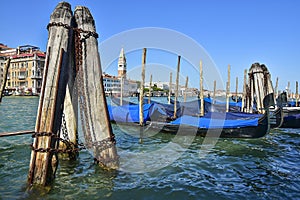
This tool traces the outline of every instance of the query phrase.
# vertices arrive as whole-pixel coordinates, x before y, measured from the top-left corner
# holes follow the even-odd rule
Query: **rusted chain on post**
[[[50,137],[49,136],[53,139],[58,141],[62,141],[63,143],[68,144],[65,146],[70,147],[66,149],[50,148],[38,148],[33,145],[33,143],[30,145],[31,149],[32,150],[36,152],[42,152],[46,153],[50,152],[55,153],[71,153],[76,152],[76,153],[84,149],[86,149],[83,145],[79,145],[83,147],[77,148],[76,149],[75,144],[67,140],[65,140],[59,137],[55,134],[51,132],[36,132],[32,134],[32,138],[42,137],[46,136]]]

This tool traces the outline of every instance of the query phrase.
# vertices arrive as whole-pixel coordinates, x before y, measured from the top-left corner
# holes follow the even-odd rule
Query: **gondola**
[[[283,107],[283,121],[280,127],[281,128],[300,128],[300,107]]]
[[[206,136],[210,137],[233,138],[259,138],[264,136],[269,133],[270,126],[269,125],[269,113],[267,112],[259,118],[252,117],[247,119],[220,119],[200,117],[184,116],[176,120],[169,123],[151,122],[152,129],[156,129],[163,133],[178,134],[191,135],[195,134],[199,136],[206,137]]]
[[[286,92],[284,92],[280,94],[277,99],[277,104],[281,109],[281,110],[273,114],[276,116],[276,127],[281,128],[300,128],[300,107],[293,107],[287,100],[287,96]]]
[[[186,135],[193,135],[217,137],[228,138],[259,138],[264,136],[269,133],[270,128],[269,107],[269,103],[265,97],[264,104],[266,109],[263,115],[259,114],[241,113],[227,113],[211,112],[202,117],[184,115],[180,117],[173,121],[168,122],[152,121],[145,121],[144,129],[151,132]],[[140,130],[140,126],[137,122],[133,122],[129,123],[127,122],[121,121],[116,123],[124,128],[130,128],[130,132],[132,132],[132,129],[137,128]]]

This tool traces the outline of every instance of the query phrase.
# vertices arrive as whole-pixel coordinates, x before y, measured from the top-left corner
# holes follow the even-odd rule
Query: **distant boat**
[[[9,90],[4,90],[2,94],[2,96],[11,96],[12,94],[12,92],[7,91]]]

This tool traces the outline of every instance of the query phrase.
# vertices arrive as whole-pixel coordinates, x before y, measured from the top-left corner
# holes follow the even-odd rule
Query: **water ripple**
[[[102,169],[93,163],[93,158],[88,151],[81,151],[77,161],[60,161],[55,180],[51,188],[40,190],[27,191],[27,177],[29,165],[30,153],[29,144],[33,141],[29,135],[10,137],[0,139],[0,199],[136,199],[282,199],[299,199],[300,177],[300,129],[272,129],[270,134],[263,138],[257,139],[219,139],[215,147],[204,157],[199,157],[199,152],[204,138],[198,137],[194,138],[193,142],[190,146],[177,144],[173,141],[174,135],[158,134],[145,138],[144,143],[140,145],[138,135],[125,134],[120,128],[113,126],[116,136],[118,148],[125,167],[129,166],[135,169],[140,169],[139,162],[150,168],[160,167],[159,169],[142,173],[134,173],[124,170],[115,170],[107,171]],[[34,129],[35,120],[38,98],[12,98],[4,98],[0,108],[0,132]],[[168,146],[169,148],[162,155],[150,153]],[[144,153],[140,160],[130,159],[133,153]],[[171,160],[173,152],[181,154],[175,161]]]

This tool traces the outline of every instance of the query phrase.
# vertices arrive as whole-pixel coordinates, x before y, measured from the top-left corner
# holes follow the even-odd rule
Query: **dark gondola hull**
[[[259,122],[258,126],[237,127],[235,128],[199,128],[187,125],[181,124],[182,125],[166,124],[153,122],[151,123],[152,129],[156,129],[163,133],[175,134],[186,135],[196,135],[204,137],[210,137],[233,138],[258,138],[263,137],[267,134],[269,133],[269,129],[270,129],[268,122],[268,117],[269,116],[265,115],[259,120]]]
[[[300,128],[300,107],[292,107],[291,109],[285,108],[283,111],[283,122],[281,126],[281,128]]]
[[[229,128],[200,128],[193,126],[182,124],[179,125],[161,122],[147,122],[143,128],[143,135],[152,136],[158,133],[170,134],[179,135],[195,135],[203,137],[210,137],[233,138],[259,138],[263,137],[269,133],[270,128],[268,123],[269,119],[268,120],[268,115],[264,115],[264,116],[260,118],[257,126],[252,126]],[[118,126],[125,132],[131,135],[135,135],[139,136],[141,133],[141,128],[138,123],[115,123],[116,126]]]
[[[278,128],[300,128],[300,107],[284,107],[281,112],[282,113],[277,113],[277,118],[281,118],[281,122],[279,126],[278,124]]]

